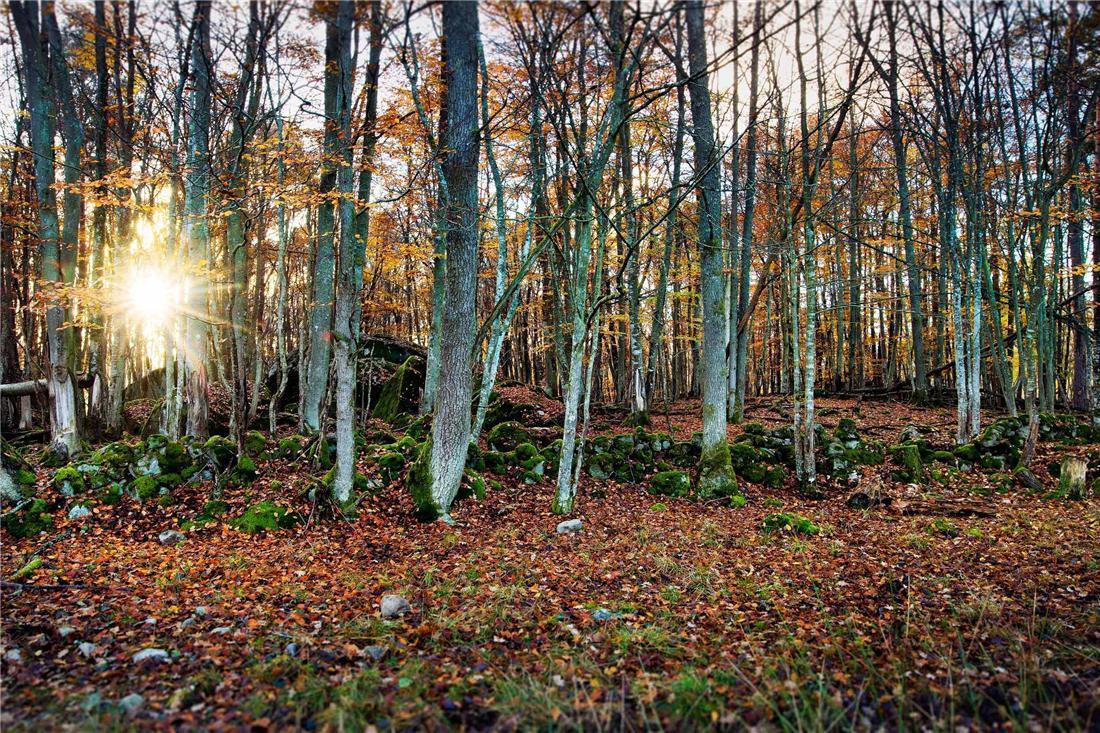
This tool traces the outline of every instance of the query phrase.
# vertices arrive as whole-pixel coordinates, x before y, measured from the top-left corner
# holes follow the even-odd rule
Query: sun
[[[178,288],[177,284],[161,270],[149,266],[132,269],[126,276],[122,286],[124,306],[128,316],[148,327],[157,327],[165,325],[175,314],[177,303],[176,293]]]

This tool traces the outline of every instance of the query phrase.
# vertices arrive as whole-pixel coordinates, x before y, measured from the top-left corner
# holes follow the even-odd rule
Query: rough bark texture
[[[703,446],[700,467],[699,490],[702,495],[724,495],[737,491],[726,436],[726,383],[724,285],[720,214],[720,170],[710,106],[703,4],[698,0],[687,3],[688,54],[691,79],[689,83],[695,148],[695,164],[697,181],[702,320],[703,324],[702,370],[703,424]]]
[[[443,33],[446,40],[445,73],[448,120],[444,148],[447,152],[443,167],[448,189],[446,214],[447,262],[439,360],[439,374],[435,416],[432,428],[431,489],[432,498],[440,514],[446,515],[460,487],[469,440],[471,413],[471,356],[475,327],[477,259],[477,231],[478,127],[477,82],[479,24],[477,3],[448,3],[443,6]]]

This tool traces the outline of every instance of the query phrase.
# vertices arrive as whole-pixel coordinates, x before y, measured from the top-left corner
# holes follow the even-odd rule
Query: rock
[[[208,612],[207,607],[203,606],[198,606],[193,611],[194,615],[201,618],[207,616]]]
[[[412,611],[411,605],[403,596],[388,594],[382,597],[380,605],[382,619],[393,619],[398,618]]]
[[[675,497],[687,497],[691,490],[691,481],[689,475],[682,471],[666,471],[655,474],[650,480],[649,493],[657,495]]]
[[[372,645],[364,648],[363,653],[375,661],[380,661],[387,655],[388,650],[385,646]]]
[[[190,628],[196,625],[196,619],[192,617],[188,617],[188,618],[182,621],[179,625],[181,629],[185,629]]]
[[[210,632],[217,635],[224,635],[232,632],[233,628],[230,626],[220,626],[222,627],[216,627]]]
[[[520,444],[532,442],[532,437],[529,431],[520,423],[512,421],[500,423],[492,428],[487,437],[487,443],[492,450],[505,452],[514,450]]]
[[[72,634],[76,630],[71,626],[67,625],[63,625],[58,628],[58,634],[63,638],[64,638]]]
[[[13,664],[17,664],[22,662],[22,657],[21,650],[17,648],[13,648],[5,652],[3,659],[7,662]]]
[[[287,655],[291,657],[297,657],[299,649],[298,645],[293,642],[289,642],[286,646],[284,650]]]
[[[93,643],[89,642],[80,642],[77,647],[79,653],[85,657],[90,657],[94,655],[97,650],[97,646]]]
[[[87,506],[81,505],[76,505],[71,508],[68,513],[68,519],[71,520],[86,518],[92,515],[91,511]]]
[[[605,608],[599,608],[592,612],[592,616],[593,620],[602,622],[604,621],[608,621],[614,618],[614,614],[609,610]]]
[[[132,693],[120,699],[119,705],[128,715],[132,716],[137,714],[144,706],[145,700],[142,695],[136,693]]]
[[[560,522],[557,526],[556,529],[557,534],[569,534],[578,533],[582,530],[583,524],[580,519],[571,519]]]
[[[146,648],[135,654],[132,659],[134,663],[141,663],[147,661],[162,662],[166,662],[170,661],[170,656],[168,652],[162,649],[154,648]]]
[[[184,541],[185,539],[184,535],[177,531],[173,530],[167,530],[158,534],[158,540],[160,544],[168,546],[174,546]]]
[[[156,618],[152,617],[147,617],[143,622],[144,625],[151,626],[155,626],[158,622]]]

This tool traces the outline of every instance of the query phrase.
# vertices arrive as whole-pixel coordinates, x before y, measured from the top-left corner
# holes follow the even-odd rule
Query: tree
[[[716,145],[712,118],[703,5],[701,0],[688,0],[686,14],[690,76],[688,86],[691,102],[698,215],[698,234],[701,304],[703,328],[702,359],[703,431],[700,465],[699,490],[702,495],[725,496],[737,491],[726,435],[726,371],[725,300],[720,212],[720,159]]]
[[[73,333],[69,320],[68,293],[65,286],[72,283],[80,200],[66,194],[64,230],[59,232],[54,170],[56,165],[53,143],[58,103],[66,98],[71,102],[71,93],[52,3],[37,4],[12,0],[9,6],[18,32],[22,50],[26,100],[31,120],[31,138],[38,206],[37,233],[40,243],[40,277],[53,285],[46,307],[46,324],[48,368],[47,384],[50,408],[51,448],[64,460],[79,450],[81,438],[77,387],[73,367],[75,356]],[[81,138],[78,126],[68,123],[66,127],[66,163],[76,165],[69,175],[79,175]]]
[[[478,205],[478,95],[477,91],[479,24],[477,2],[448,3],[443,6],[443,34],[445,41],[444,72],[447,118],[444,140],[445,157],[442,166],[448,192],[443,219],[445,223],[447,261],[439,358],[439,385],[433,422],[430,462],[431,500],[440,515],[447,517],[462,480],[469,440],[471,413],[471,353],[474,342],[478,240],[477,233]]]
[[[209,257],[210,237],[207,213],[207,197],[210,185],[211,167],[209,138],[213,73],[210,43],[210,20],[211,4],[206,0],[197,0],[192,21],[194,40],[191,59],[192,87],[189,105],[189,126],[186,172],[184,180],[185,199],[182,235],[187,251],[192,281],[188,290],[187,346],[185,352],[187,372],[187,434],[201,438],[208,435],[208,408],[207,395],[208,373],[207,347],[208,329],[203,315],[207,312],[207,293],[200,275]]]

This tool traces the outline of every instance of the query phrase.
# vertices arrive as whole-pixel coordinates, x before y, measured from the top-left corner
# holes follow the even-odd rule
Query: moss
[[[33,472],[25,469],[18,469],[15,475],[15,479],[16,483],[23,487],[31,487],[36,483],[37,478]]]
[[[761,524],[761,529],[766,533],[786,531],[796,534],[811,535],[818,535],[821,531],[820,527],[804,516],[792,513],[774,513],[766,515]]]
[[[491,449],[499,451],[511,451],[521,444],[526,443],[532,443],[532,436],[523,426],[516,422],[505,422],[497,425],[488,433],[487,441]]]
[[[12,514],[5,515],[0,521],[5,529],[14,536],[22,538],[33,537],[51,529],[53,525],[53,520],[46,503],[43,499],[33,499],[31,503],[19,511]]]
[[[235,446],[225,436],[212,436],[203,444],[203,450],[211,463],[212,463],[217,471],[225,471],[232,465],[237,456],[237,452]]]
[[[87,489],[84,475],[74,465],[69,465],[58,469],[55,473],[52,482],[55,487],[66,497],[70,497],[83,492]]]
[[[897,467],[893,474],[895,479],[901,481],[919,481],[923,479],[923,467],[919,447],[911,443],[904,443],[890,448],[892,462]]]
[[[116,473],[126,470],[133,462],[135,457],[133,448],[128,443],[117,441],[102,446],[90,456],[89,462],[108,468]]]
[[[120,483],[114,482],[100,490],[96,495],[97,498],[102,504],[111,506],[119,504],[122,500],[123,488]]]
[[[624,421],[622,425],[629,427],[644,427],[650,425],[650,418],[648,412],[643,410],[641,411],[635,411],[629,414]]]
[[[413,499],[416,516],[423,521],[433,521],[443,514],[442,510],[436,502],[431,493],[431,474],[430,470],[432,443],[430,438],[420,445],[415,454],[415,458],[409,467],[406,477],[406,485]]]
[[[467,468],[464,472],[457,499],[464,499],[472,497],[478,500],[484,500],[486,496],[486,483],[483,477],[475,470]]]
[[[384,483],[389,484],[393,483],[398,480],[405,469],[406,465],[406,457],[402,454],[398,452],[387,452],[380,456],[377,460],[381,477]]]
[[[398,367],[387,381],[383,384],[372,414],[374,418],[391,423],[403,412],[409,408],[410,402],[406,396],[415,381],[413,371],[417,358],[410,356]]]
[[[506,454],[494,451],[483,451],[481,455],[483,467],[483,470],[499,475],[504,475],[507,471],[508,462]]]
[[[242,455],[238,458],[234,473],[234,480],[239,483],[248,483],[255,479],[257,472],[257,468],[253,459],[248,455]]]
[[[276,457],[284,459],[294,459],[302,452],[305,440],[303,436],[297,435],[282,438],[278,441],[276,449],[274,453]]]
[[[585,464],[586,469],[591,477],[601,480],[605,480],[610,478],[615,469],[617,460],[611,453],[597,453],[589,458]]]
[[[246,453],[253,456],[258,456],[265,450],[267,443],[267,436],[262,432],[253,430],[246,433],[243,439],[243,448]]]
[[[158,486],[169,489],[174,488],[181,484],[183,479],[179,474],[169,473],[160,475],[156,480]]]
[[[484,465],[483,452],[478,444],[472,442],[467,449],[466,460],[465,467],[479,471],[484,470]]]
[[[159,459],[161,470],[166,473],[177,473],[192,462],[189,454],[185,447],[179,442],[172,441],[166,444],[160,452]]]
[[[682,471],[666,471],[655,474],[650,480],[649,487],[649,493],[657,495],[675,497],[687,497],[691,490],[691,481],[689,475]]]
[[[410,422],[405,429],[405,436],[417,441],[427,438],[431,430],[431,415],[423,415]]]
[[[153,476],[140,476],[132,481],[129,488],[132,495],[139,500],[143,501],[151,498],[155,496],[159,493],[159,487],[156,480]]]
[[[703,449],[699,463],[699,475],[696,493],[699,498],[706,500],[717,498],[731,498],[741,494],[735,473],[731,464],[729,445],[723,440],[708,449]]]
[[[229,522],[230,525],[244,532],[251,534],[273,530],[289,528],[297,525],[300,519],[297,513],[268,501],[262,501],[248,508],[245,513]]]
[[[229,507],[227,502],[219,500],[212,500],[205,503],[203,510],[203,514],[212,517],[218,517],[228,513]]]

